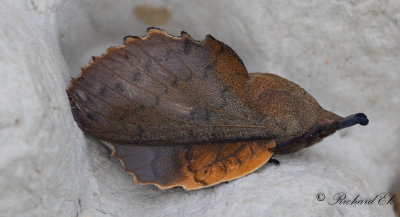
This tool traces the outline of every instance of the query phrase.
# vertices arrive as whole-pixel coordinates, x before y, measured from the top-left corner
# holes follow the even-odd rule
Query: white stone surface
[[[164,1],[102,0],[71,1],[53,0],[0,0],[0,216],[300,216],[393,216],[392,206],[385,205],[328,205],[335,193],[345,192],[354,197],[359,193],[361,198],[372,198],[377,194],[391,190],[400,182],[399,152],[400,145],[400,1],[379,1],[370,0],[284,1],[275,0],[239,1],[198,1],[168,0]],[[366,128],[358,126],[339,132],[313,147],[291,155],[275,157],[281,161],[281,166],[267,165],[264,169],[240,179],[208,189],[186,192],[182,189],[160,190],[152,186],[134,185],[130,176],[124,172],[118,161],[109,157],[107,150],[97,142],[85,137],[73,120],[65,91],[71,77],[75,77],[92,56],[102,54],[109,45],[119,45],[125,35],[144,35],[147,26],[132,15],[132,6],[144,2],[151,5],[162,5],[171,9],[171,21],[160,27],[177,36],[183,29],[200,41],[208,32],[232,47],[242,58],[249,71],[271,72],[295,81],[308,91],[326,108],[342,115],[365,111],[371,122]],[[326,193],[326,201],[316,201],[317,192]]]

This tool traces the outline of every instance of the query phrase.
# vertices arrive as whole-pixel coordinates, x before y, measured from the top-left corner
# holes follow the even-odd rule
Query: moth
[[[270,160],[273,154],[286,154],[311,146],[337,130],[357,124],[364,125],[368,123],[367,117],[361,113],[351,115],[345,118],[323,109],[313,97],[298,85],[286,79],[273,74],[263,73],[248,73],[241,59],[229,46],[208,34],[203,41],[197,41],[184,31],[179,37],[173,36],[158,28],[149,28],[146,37],[126,36],[122,46],[109,48],[102,56],[94,57],[87,66],[83,67],[80,76],[72,80],[67,92],[69,98],[73,116],[81,130],[92,137],[109,142],[113,147],[113,155],[119,159],[127,172],[132,175],[135,183],[142,184],[152,184],[164,189],[180,186],[187,190],[203,188],[241,177],[254,171]]]

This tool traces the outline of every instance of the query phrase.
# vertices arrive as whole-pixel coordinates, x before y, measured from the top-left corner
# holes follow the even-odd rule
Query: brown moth
[[[163,189],[181,186],[187,190],[202,188],[238,178],[254,171],[270,160],[272,155],[290,153],[312,145],[339,129],[357,124],[366,125],[368,121],[367,117],[361,113],[344,118],[323,109],[314,98],[297,84],[273,74],[261,73],[248,73],[239,56],[228,46],[209,35],[202,41],[196,41],[183,31],[180,37],[174,37],[157,28],[149,28],[146,37],[125,37],[123,46],[109,48],[103,56],[93,58],[89,65],[83,68],[80,76],[72,80],[71,85],[67,91],[74,119],[85,133],[114,145],[113,155],[118,158],[137,184],[153,184]]]

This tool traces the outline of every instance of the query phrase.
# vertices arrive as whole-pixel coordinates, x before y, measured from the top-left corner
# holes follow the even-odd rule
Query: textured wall
[[[356,0],[300,1],[259,0],[255,1],[190,1],[170,0],[164,1],[100,0],[72,1],[50,0],[36,0],[24,1],[0,0],[0,199],[0,216],[205,216],[293,215],[300,216],[390,216],[394,214],[390,205],[328,205],[335,193],[345,192],[352,198],[359,194],[361,198],[372,198],[377,194],[391,190],[399,183],[400,121],[400,1],[360,1]],[[160,27],[177,36],[183,29],[200,41],[208,32],[232,47],[242,58],[249,71],[271,72],[295,81],[308,91],[327,109],[342,115],[363,112],[369,116],[370,124],[366,127],[357,126],[337,133],[315,146],[300,152],[285,156],[276,156],[281,162],[281,166],[268,165],[259,171],[240,179],[208,189],[190,192],[179,189],[161,191],[154,187],[134,185],[117,160],[110,158],[107,150],[97,142],[85,137],[73,121],[65,91],[71,77],[75,77],[92,56],[102,54],[109,45],[120,45],[124,35],[144,35],[148,25],[135,17],[131,8],[142,2],[167,7],[171,12],[170,20]],[[321,202],[316,199],[317,192],[326,193],[326,200]]]

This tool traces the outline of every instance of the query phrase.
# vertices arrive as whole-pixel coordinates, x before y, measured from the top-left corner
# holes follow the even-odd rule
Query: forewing
[[[83,131],[95,137],[110,142],[121,144],[150,145],[177,145],[181,144],[264,139],[269,138],[268,133],[260,123],[262,118],[246,106],[244,102],[244,86],[248,78],[247,72],[241,60],[231,48],[210,36],[199,42],[192,39],[188,34],[183,32],[180,38],[171,36],[158,29],[149,29],[147,37],[126,37],[122,46],[110,48],[105,55],[93,59],[88,66],[83,68],[81,76],[73,80],[67,92],[69,96],[74,118]]]

